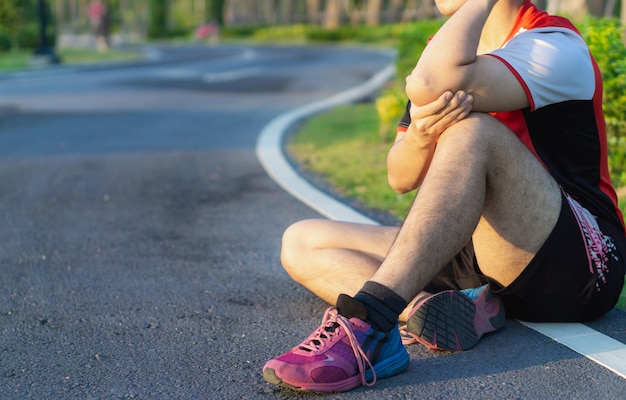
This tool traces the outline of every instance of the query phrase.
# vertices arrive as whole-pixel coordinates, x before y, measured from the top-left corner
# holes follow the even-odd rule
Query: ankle
[[[407,305],[406,301],[401,297],[390,289],[383,285],[372,281],[367,281],[360,291],[352,299],[348,296],[338,298],[338,307],[340,313],[345,316],[350,317],[356,316],[367,322],[375,329],[382,331],[388,331],[394,328],[397,323],[398,317]],[[346,298],[350,299],[353,302],[357,302],[361,306],[350,306]],[[347,313],[355,315],[345,315],[344,312]],[[341,298],[342,305],[339,303]]]

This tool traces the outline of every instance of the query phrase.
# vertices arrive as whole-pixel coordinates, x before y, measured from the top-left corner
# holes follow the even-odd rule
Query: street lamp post
[[[35,56],[46,64],[58,64],[61,60],[56,54],[53,47],[49,46],[46,33],[47,29],[47,8],[45,0],[38,0],[39,22],[39,47],[35,51]]]

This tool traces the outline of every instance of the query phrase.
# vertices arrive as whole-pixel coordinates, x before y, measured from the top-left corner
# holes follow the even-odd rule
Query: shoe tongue
[[[331,322],[323,328],[323,332],[320,332],[319,337],[322,339],[326,339],[330,338],[330,335],[327,336],[324,332],[327,332],[330,334],[334,333],[336,329],[340,326],[337,322]],[[312,339],[310,343],[312,343],[316,346],[320,346],[322,344],[321,340],[317,339]],[[304,347],[300,347],[301,350],[310,351],[310,349]]]
[[[340,314],[349,319],[355,317],[360,319],[364,321],[367,319],[367,311],[364,305],[359,301],[349,296],[344,294],[340,294],[337,300],[337,309]]]
[[[332,322],[332,324],[330,324],[324,327],[324,329],[326,332],[333,333],[339,325],[337,322]]]

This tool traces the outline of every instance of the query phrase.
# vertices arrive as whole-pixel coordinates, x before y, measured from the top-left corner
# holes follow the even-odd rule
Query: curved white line
[[[312,208],[331,219],[337,219],[370,224],[377,224],[377,222],[363,215],[319,190],[300,177],[287,161],[282,151],[282,137],[289,127],[299,120],[312,115],[339,105],[359,100],[376,91],[385,83],[395,75],[395,66],[389,65],[364,84],[348,90],[326,99],[303,106],[281,114],[264,127],[258,138],[256,148],[257,156],[268,174],[285,190]]]
[[[256,75],[263,73],[263,69],[259,67],[250,67],[237,70],[224,71],[220,72],[211,72],[205,73],[202,77],[203,81],[207,83],[227,82],[244,78]]]

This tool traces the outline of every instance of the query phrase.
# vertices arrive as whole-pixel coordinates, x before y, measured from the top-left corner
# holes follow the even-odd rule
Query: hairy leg
[[[366,280],[373,276],[387,252],[399,228],[373,225],[367,225],[319,219],[312,219],[297,222],[289,227],[283,234],[281,260],[284,268],[293,279],[307,288],[324,300],[332,304],[336,301],[338,294],[345,293],[354,296]]]
[[[370,280],[386,255],[398,232],[398,227],[359,224],[321,219],[312,219],[296,222],[283,233],[281,260],[284,268],[293,279],[330,304],[334,304],[339,294],[343,293],[354,296],[366,281]],[[401,314],[401,320],[405,320],[412,304]]]
[[[506,285],[518,276],[540,248],[554,227],[560,211],[561,194],[557,184],[525,146],[506,127],[489,115],[476,113],[450,128],[440,138],[430,168],[411,209],[385,259],[371,279],[390,288],[407,300],[413,298],[462,247],[473,236],[476,255],[482,272]]]

